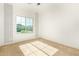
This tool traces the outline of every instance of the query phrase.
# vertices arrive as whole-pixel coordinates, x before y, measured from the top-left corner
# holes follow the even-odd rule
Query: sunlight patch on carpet
[[[55,54],[58,50],[58,49],[51,46],[47,44],[40,41],[35,41],[25,44],[19,46],[19,47],[25,56],[51,56]]]

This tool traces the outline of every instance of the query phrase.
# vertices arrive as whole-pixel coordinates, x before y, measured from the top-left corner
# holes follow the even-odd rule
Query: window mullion
[[[25,32],[26,30],[26,16],[25,18]]]
[[[25,18],[25,32],[26,30],[26,16]]]

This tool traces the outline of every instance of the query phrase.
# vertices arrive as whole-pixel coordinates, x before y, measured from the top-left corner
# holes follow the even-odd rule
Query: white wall
[[[39,33],[40,37],[46,38],[47,40],[47,38],[52,41],[57,42],[61,44],[67,45],[75,48],[79,48],[79,4],[42,4],[39,8]]]
[[[26,4],[10,4],[6,3],[4,4],[0,4],[0,45],[4,45],[10,43],[18,41],[16,42],[20,41],[23,41],[24,40],[36,38],[36,32],[34,31],[37,31],[36,27],[36,23],[34,23],[38,21],[36,21],[37,17],[36,19],[37,14],[36,16],[36,10],[35,12],[36,9],[37,8],[31,5],[30,6]],[[20,34],[16,33],[16,16],[25,16],[30,17],[28,16],[33,17],[33,27],[34,25],[33,31],[34,29],[33,33]]]
[[[13,19],[14,17],[13,22],[13,41],[20,41],[30,39],[32,39],[36,37],[35,26],[35,12],[33,10],[33,6],[29,6],[24,4],[14,4],[13,9]],[[33,33],[22,33],[24,34],[20,33],[17,33],[16,30],[16,16],[23,16],[32,17],[33,19]]]
[[[79,48],[79,4],[41,4],[41,5],[36,7],[31,5],[29,5],[29,6],[25,4],[21,5],[23,4],[18,4],[13,6],[13,10],[12,11],[12,7],[11,5],[1,4],[0,5],[0,34],[1,32],[0,37],[0,43],[3,43],[4,41],[6,42],[14,41],[15,43],[15,41],[26,40],[31,38],[35,38],[37,36],[43,37],[47,39],[48,37],[49,39],[49,40],[53,41],[66,45],[77,48]],[[33,25],[37,27],[34,27],[34,31],[33,33],[25,34],[17,34],[16,31],[16,18],[17,14],[19,16],[30,16],[34,18],[33,21],[34,19],[34,23]],[[4,40],[4,38],[8,38],[6,39]],[[39,19],[39,20],[36,19],[40,18]]]
[[[13,23],[13,6],[10,4],[5,3],[4,6],[4,41],[5,43],[12,42],[13,38],[13,25],[12,27]]]
[[[4,41],[4,5],[2,4],[0,4],[0,46]]]
[[[0,46],[12,41],[12,20],[13,19],[12,16],[13,18],[12,14],[13,16],[12,11],[12,5],[8,4],[6,4],[0,3]]]

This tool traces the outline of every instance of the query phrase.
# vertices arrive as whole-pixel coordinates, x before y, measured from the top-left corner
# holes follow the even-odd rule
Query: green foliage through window
[[[26,33],[33,32],[33,21],[31,17],[25,17],[17,16],[16,19],[16,26],[17,24],[16,28],[17,32]]]

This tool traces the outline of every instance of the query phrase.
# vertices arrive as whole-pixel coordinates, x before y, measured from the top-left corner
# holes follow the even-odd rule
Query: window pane
[[[15,18],[17,19],[16,22],[17,24],[21,24],[21,18],[22,17],[18,16]]]
[[[25,26],[25,17],[21,17],[22,21],[21,19],[21,24]]]
[[[26,33],[32,32],[33,30],[32,18],[30,17],[25,17],[17,16],[16,19],[16,24],[17,24],[16,28],[17,32]]]
[[[25,17],[17,16],[16,20],[17,18],[17,32],[24,32],[25,30]]]
[[[26,28],[29,32],[32,31],[33,31],[33,29],[32,24],[33,26],[32,22],[32,18],[28,17],[27,19],[26,17],[26,27],[28,28]]]

